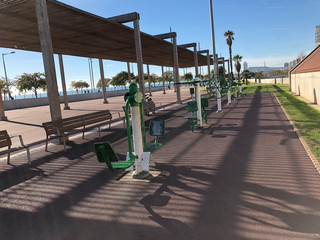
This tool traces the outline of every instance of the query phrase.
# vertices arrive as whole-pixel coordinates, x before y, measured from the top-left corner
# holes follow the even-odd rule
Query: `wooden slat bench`
[[[24,146],[23,140],[21,135],[13,136],[10,137],[5,129],[4,131],[0,131],[0,148],[7,147],[8,147],[8,149],[3,151],[0,151],[0,155],[7,154],[7,164],[10,164],[10,153],[24,149],[26,149],[27,153],[28,160],[28,164],[30,164],[31,161],[29,147],[25,145]],[[16,147],[12,148],[12,143],[11,139],[15,137],[19,137],[20,142],[21,146]]]
[[[152,101],[147,101],[149,102],[144,102],[143,104],[143,108],[145,115],[150,116],[151,114],[155,114],[155,109],[156,107],[154,102]],[[122,106],[123,111],[125,112],[125,106]]]
[[[46,133],[46,145],[45,149],[47,152],[48,144],[48,140],[56,138],[62,138],[64,145],[64,151],[66,151],[66,144],[65,137],[74,134],[82,132],[82,138],[84,138],[84,132],[98,127],[99,138],[101,138],[100,130],[100,126],[108,124],[110,129],[111,125],[112,115],[109,110],[105,110],[101,111],[92,113],[63,119],[42,123]]]
[[[155,115],[155,109],[156,107],[154,102],[152,101],[146,101],[148,102],[144,102],[143,105],[144,112],[146,116]]]

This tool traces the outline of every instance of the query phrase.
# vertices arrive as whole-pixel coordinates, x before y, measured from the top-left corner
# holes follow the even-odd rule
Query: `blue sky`
[[[319,13],[320,5],[320,0],[213,0],[214,10],[216,50],[219,55],[228,57],[228,48],[223,35],[225,31],[230,30],[235,32],[233,48],[233,54],[239,54],[243,56],[243,60],[248,62],[249,66],[263,66],[265,61],[267,66],[283,66],[284,62],[295,59],[300,52],[309,53],[315,46],[314,34],[316,25],[320,25]],[[168,32],[170,28],[178,34],[178,44],[193,42],[200,42],[201,49],[208,49],[212,51],[211,33],[209,9],[209,0],[164,0],[160,1],[140,0],[63,0],[62,2],[103,17],[109,17],[135,11],[139,13],[141,18],[140,25],[141,31],[153,35]],[[7,67],[8,77],[12,79],[23,73],[43,72],[42,54],[15,50],[16,53],[5,57]],[[89,80],[88,60],[84,58],[64,56],[67,85],[73,80]],[[118,72],[126,69],[126,64],[113,61],[104,60],[106,78],[113,76]],[[95,82],[99,77],[98,60],[94,60],[94,68]],[[160,67],[151,66],[149,71],[160,74]],[[0,63],[0,77],[4,77],[2,62]],[[12,50],[0,48],[0,54]],[[59,69],[57,64],[57,76],[60,83]],[[134,73],[138,72],[134,65]]]

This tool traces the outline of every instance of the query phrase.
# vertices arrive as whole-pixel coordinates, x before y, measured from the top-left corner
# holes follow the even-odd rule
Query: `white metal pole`
[[[213,53],[214,71],[215,78],[217,81],[218,75],[218,65],[216,52],[215,45],[215,41],[214,26],[213,11],[213,7],[212,0],[209,0],[210,10],[211,23],[212,33],[212,39]],[[222,112],[221,101],[220,87],[218,83],[217,94],[217,99],[218,111],[216,112]]]
[[[143,148],[143,141],[141,127],[140,110],[139,106],[131,106],[131,111],[132,127],[133,139],[133,143],[135,155],[139,156],[138,157],[138,159],[136,159],[135,168],[136,170],[134,174],[136,175],[137,174],[143,171],[141,164],[142,160]]]
[[[231,103],[231,92],[229,87],[228,92],[228,101],[227,105],[230,105]]]
[[[221,105],[221,97],[220,88],[220,84],[218,80],[216,83],[217,99],[217,106],[218,108],[217,113],[218,113],[222,112]]]
[[[198,110],[197,113],[197,117],[199,126],[202,127],[203,125],[201,110],[201,98],[200,87],[200,83],[197,83],[196,86],[196,98]]]

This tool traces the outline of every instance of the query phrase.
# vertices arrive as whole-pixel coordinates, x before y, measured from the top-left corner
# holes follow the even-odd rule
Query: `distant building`
[[[285,69],[289,67],[289,63],[284,63],[284,67]]]
[[[315,34],[315,40],[316,46],[319,46],[320,44],[320,25],[318,25],[317,27],[316,25]]]
[[[248,65],[247,62],[244,62],[243,65],[244,70],[247,70],[248,69]]]

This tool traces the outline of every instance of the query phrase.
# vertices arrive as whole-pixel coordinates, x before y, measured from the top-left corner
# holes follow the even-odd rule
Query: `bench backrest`
[[[143,109],[146,110],[155,108],[155,103],[152,101],[147,101],[149,102],[144,102],[143,105]]]
[[[11,139],[8,134],[6,130],[2,130],[4,131],[0,131],[0,148],[5,147],[11,146],[12,144]]]
[[[97,123],[102,121],[111,120],[112,116],[109,110],[104,110],[102,111],[96,112],[88,114],[72,117],[43,123],[42,124],[47,134],[47,135],[56,134],[58,133],[57,129],[59,129],[60,133],[82,127],[87,126],[91,124]]]
[[[99,122],[106,121],[106,120],[110,120],[112,119],[112,115],[109,110],[103,110],[105,111],[101,111],[88,114],[84,115],[82,115],[82,118],[85,126]]]
[[[57,120],[53,122],[54,126],[55,126],[60,129],[59,130],[60,132],[69,131],[78,128],[83,127],[84,125],[83,121],[82,116],[76,116],[74,117],[73,117]]]

